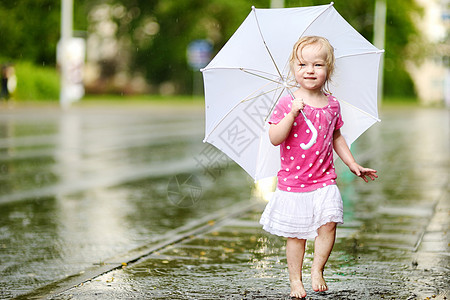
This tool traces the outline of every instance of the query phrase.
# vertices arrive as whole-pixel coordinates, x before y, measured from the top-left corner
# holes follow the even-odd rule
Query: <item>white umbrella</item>
[[[326,37],[335,49],[336,67],[329,89],[341,104],[341,111],[344,122],[341,132],[349,145],[378,120],[377,107],[377,88],[379,61],[383,52],[371,44],[340,16],[332,4],[308,7],[273,9],[252,9],[249,15],[225,45],[206,67],[202,69],[205,87],[206,121],[204,142],[210,143],[222,151],[235,161],[256,180],[268,177],[275,176],[280,167],[279,156],[279,148],[272,145],[269,140],[267,120],[274,106],[280,97],[287,92],[287,87],[293,87],[295,83],[289,73],[289,56],[296,41],[302,36],[316,35]],[[312,138],[304,147],[315,142]]]

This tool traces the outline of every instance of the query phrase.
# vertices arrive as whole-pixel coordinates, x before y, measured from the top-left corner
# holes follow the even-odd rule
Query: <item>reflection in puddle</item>
[[[150,112],[119,113],[112,115],[98,113],[84,114],[74,112],[67,115],[47,113],[44,121],[38,117],[21,125],[27,119],[1,118],[0,123],[0,200],[13,196],[20,200],[1,205],[0,216],[0,296],[10,297],[78,272],[142,245],[157,242],[168,232],[243,200],[259,195],[252,187],[252,180],[238,167],[231,164],[213,179],[192,159],[205,148],[201,142],[203,125],[200,112],[183,120],[174,120],[167,116],[149,116]],[[338,239],[325,271],[331,290],[323,295],[314,295],[314,299],[408,299],[422,290],[430,296],[448,287],[448,255],[448,237],[433,233],[442,233],[441,223],[427,223],[441,212],[443,220],[448,219],[448,206],[436,206],[448,182],[449,150],[448,130],[448,113],[440,110],[385,110],[383,122],[369,129],[352,148],[361,164],[378,169],[380,177],[375,183],[365,184],[338,163],[339,183],[345,206],[344,225],[338,228]],[[85,293],[87,298],[96,293],[106,298],[203,299],[214,295],[218,297],[283,299],[289,293],[284,240],[265,234],[258,223],[261,210],[253,211],[211,231],[190,238],[154,253],[138,263],[108,274],[62,296],[68,298],[71,293]],[[199,179],[202,195],[194,205],[181,207],[169,202],[168,189],[170,179],[182,172],[194,175]],[[313,246],[310,241],[306,252],[304,277],[308,287]],[[191,160],[193,168],[157,174],[170,162],[175,167]],[[25,191],[35,193],[30,197],[19,196]]]

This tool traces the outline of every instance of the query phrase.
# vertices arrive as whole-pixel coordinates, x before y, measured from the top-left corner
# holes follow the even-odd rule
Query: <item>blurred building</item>
[[[421,44],[425,50],[421,55],[420,63],[409,62],[408,67],[416,87],[416,91],[422,104],[432,105],[445,103],[450,108],[450,74],[449,61],[450,47],[449,43],[450,15],[450,0],[416,0],[424,9],[424,15],[417,19],[418,27],[422,29],[425,40],[416,42]]]
[[[138,7],[128,11],[124,6],[118,4],[114,5],[103,3],[93,7],[88,15],[88,20],[89,24],[87,42],[87,55],[84,78],[86,89],[89,93],[144,93],[149,91],[149,86],[144,77],[140,74],[131,72],[129,67],[131,55],[130,52],[130,42],[131,34],[128,39],[122,38],[117,38],[116,34],[120,30],[125,30],[119,26],[127,27],[134,18],[140,14]],[[156,34],[159,28],[152,27],[147,24],[145,33],[150,34]],[[132,31],[135,36],[143,31],[140,27]]]

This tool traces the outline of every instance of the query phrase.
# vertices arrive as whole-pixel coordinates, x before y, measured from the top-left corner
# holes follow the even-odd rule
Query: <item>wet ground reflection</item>
[[[203,131],[202,111],[197,111],[172,119],[162,111],[153,111],[149,109],[120,111],[115,109],[103,111],[87,110],[62,113],[58,111],[44,111],[40,114],[30,111],[5,112],[0,119],[0,208],[0,298],[6,298],[29,291],[37,287],[79,272],[94,264],[99,264],[111,257],[128,251],[190,221],[249,196],[251,186],[242,171],[236,167],[227,169],[228,176],[220,179],[208,176],[203,168],[193,159],[206,146],[201,143]],[[203,197],[196,206],[179,207],[168,201],[167,192],[169,179],[179,172],[189,171],[201,179]]]
[[[195,110],[176,115],[148,109],[109,110],[81,109],[66,113],[48,110],[37,116],[34,111],[2,112],[0,126],[0,298],[9,298],[102,263],[117,255],[158,240],[168,232],[235,204],[247,203],[252,196],[252,181],[239,167],[222,161],[211,161],[212,153],[202,142],[203,126],[203,112]],[[360,138],[353,148],[356,157],[363,164],[378,169],[380,176],[378,183],[366,184],[356,179],[338,162],[339,182],[345,204],[345,224],[338,229],[338,239],[326,273],[331,291],[322,295],[313,295],[311,299],[411,299],[435,295],[442,298],[449,285],[448,225],[448,221],[449,148],[449,112],[442,109],[383,109],[382,123],[376,125]],[[284,240],[264,234],[257,223],[263,203],[258,207],[229,222],[160,250],[131,266],[105,275],[77,289],[58,295],[55,299],[90,299],[94,298],[208,299],[225,295],[229,299],[285,299],[288,293]],[[198,180],[202,197],[193,197],[192,205],[170,201],[170,182],[179,174],[194,175]],[[306,285],[310,285],[307,276],[312,261],[312,244],[309,244],[305,264]]]

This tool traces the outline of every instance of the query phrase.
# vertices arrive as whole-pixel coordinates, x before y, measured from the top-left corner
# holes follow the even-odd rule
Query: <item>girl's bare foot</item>
[[[290,297],[295,298],[299,298],[299,299],[307,297],[306,296],[306,292],[304,288],[303,284],[301,280],[290,281],[291,290]]]
[[[326,283],[323,277],[323,271],[316,271],[312,270],[311,273],[311,279],[312,287],[315,292],[323,292],[328,290],[327,284]]]

